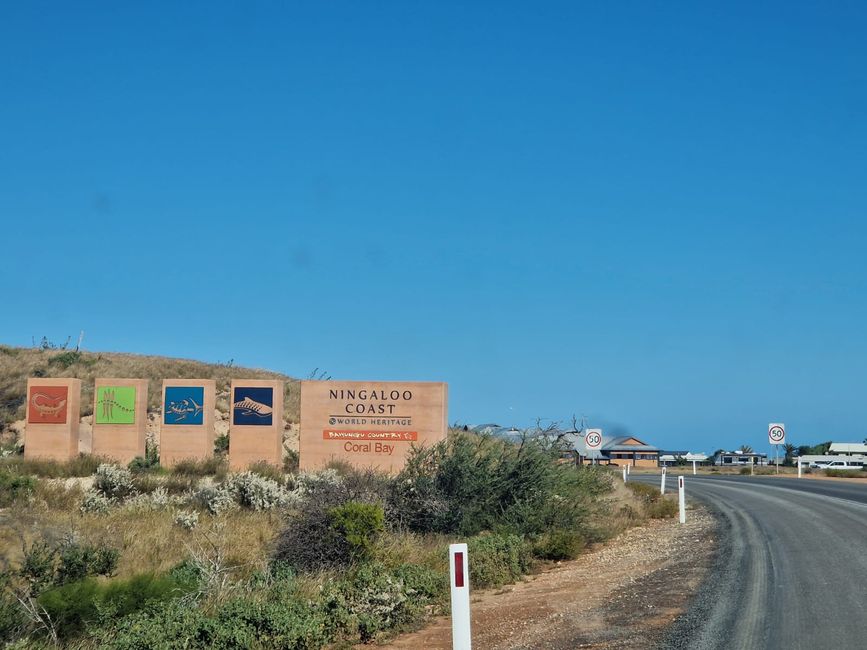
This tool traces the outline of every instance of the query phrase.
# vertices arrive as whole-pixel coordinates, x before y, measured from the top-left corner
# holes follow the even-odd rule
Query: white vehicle
[[[814,461],[809,463],[809,468],[824,469],[831,461],[820,460],[818,461]]]
[[[847,461],[838,460],[829,462],[825,465],[824,469],[845,470],[862,470],[864,465],[863,461]]]

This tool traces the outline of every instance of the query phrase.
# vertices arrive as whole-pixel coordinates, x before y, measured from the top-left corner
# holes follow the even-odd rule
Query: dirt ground
[[[472,625],[473,647],[485,650],[554,650],[627,648],[645,649],[653,646],[676,617],[684,611],[712,562],[715,545],[715,526],[713,518],[703,507],[697,505],[688,510],[687,524],[681,525],[675,520],[651,520],[647,525],[629,530],[607,544],[574,561],[562,563],[547,571],[530,577],[524,582],[496,591],[483,592],[472,596]],[[450,618],[438,618],[424,630],[400,636],[385,648],[451,649]]]

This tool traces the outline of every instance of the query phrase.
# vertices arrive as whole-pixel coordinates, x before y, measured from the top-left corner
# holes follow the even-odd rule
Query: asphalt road
[[[674,624],[664,642],[664,648],[715,649],[844,649],[867,648],[867,485],[807,479],[763,477],[695,477],[686,472],[687,497],[700,499],[718,514],[720,523],[719,550],[716,564],[688,612]],[[670,472],[666,490],[677,491],[675,474]],[[659,475],[633,479],[660,482]]]

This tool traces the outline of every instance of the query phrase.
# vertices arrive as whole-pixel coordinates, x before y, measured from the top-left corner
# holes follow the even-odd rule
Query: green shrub
[[[469,539],[468,545],[470,581],[473,588],[497,587],[517,581],[532,568],[532,555],[530,546],[518,535],[484,535]]]
[[[449,595],[449,577],[445,574],[417,564],[402,564],[394,570],[395,577],[402,581],[407,592],[417,597],[421,597],[431,602],[443,601]]]
[[[660,519],[671,518],[677,515],[679,511],[679,505],[675,500],[666,498],[660,498],[646,505],[645,511],[648,516],[653,519]]]
[[[199,460],[195,459],[184,459],[179,461],[172,466],[170,471],[174,475],[196,477],[215,476],[221,481],[227,473],[227,462],[225,456],[212,456],[208,458]]]
[[[29,584],[29,592],[35,595],[54,582],[58,559],[56,549],[43,540],[36,540],[28,547],[24,546],[23,560],[18,574]]]
[[[135,485],[130,470],[110,463],[100,464],[95,474],[94,486],[94,490],[110,499],[115,499],[122,500],[136,493]]]
[[[830,477],[855,478],[867,479],[867,471],[827,469],[823,471],[825,476]]]
[[[170,577],[148,573],[137,575],[125,580],[113,580],[102,584],[91,578],[76,581],[45,591],[38,599],[39,604],[44,608],[55,624],[59,636],[66,639],[79,636],[85,632],[87,625],[95,623],[101,618],[105,619],[120,618],[140,610],[151,603],[173,599],[184,593],[182,587]]]
[[[229,434],[223,434],[216,437],[214,443],[214,454],[219,456],[220,455],[224,456],[228,453],[229,445]]]
[[[11,592],[11,588],[12,578],[8,572],[0,572],[0,643],[10,640],[22,630],[25,624],[23,613],[16,599]]]
[[[13,503],[21,499],[25,499],[32,494],[36,487],[38,481],[33,477],[20,475],[4,469],[0,469],[0,507],[8,507]]]
[[[145,455],[136,457],[128,464],[128,468],[132,471],[137,473],[149,471],[155,471],[160,469],[159,456],[159,450],[156,444],[149,440],[145,444]]]
[[[92,475],[104,460],[98,457],[87,454],[82,454],[67,461],[61,461],[39,458],[24,458],[20,456],[11,458],[0,459],[0,469],[4,469],[10,472],[23,475],[34,475],[46,478],[56,478],[83,477]]]
[[[346,539],[332,527],[331,510],[351,502],[370,504],[382,504],[390,479],[373,471],[351,471],[341,477],[332,471],[326,470],[316,474],[304,474],[287,479],[287,485],[297,501],[289,514],[286,526],[278,536],[274,558],[285,562],[297,570],[310,571],[345,566],[353,561],[352,549]]]
[[[603,507],[597,497],[611,490],[612,475],[600,467],[579,468],[559,462],[563,448],[545,438],[526,438],[519,444],[463,433],[453,433],[447,441],[428,447],[412,449],[402,472],[392,481],[388,499],[387,517],[396,527],[420,533],[430,532],[471,536],[485,530],[497,530],[531,536],[539,535],[553,527],[578,530],[587,527],[592,509]]]
[[[298,471],[300,462],[300,457],[298,452],[294,450],[286,450],[283,460],[283,473],[294,473]]]
[[[54,582],[59,585],[79,580],[89,576],[99,575],[110,576],[114,573],[118,563],[120,554],[118,550],[105,546],[96,547],[72,542],[61,545],[59,552],[59,564]]]
[[[259,461],[249,466],[249,472],[271,480],[278,484],[283,482],[283,475],[281,469],[270,463],[263,461]]]
[[[536,557],[549,560],[568,560],[576,558],[586,546],[586,540],[581,533],[571,530],[555,529],[544,534],[537,539],[533,547],[533,552]]]
[[[49,366],[56,365],[61,368],[66,369],[80,361],[82,357],[81,351],[71,350],[57,354],[50,358],[48,362]]]
[[[376,504],[370,504],[355,502],[350,502],[333,508],[328,511],[331,530],[337,534],[347,545],[353,560],[360,560],[368,557],[376,539],[384,530],[384,515],[382,507]]]

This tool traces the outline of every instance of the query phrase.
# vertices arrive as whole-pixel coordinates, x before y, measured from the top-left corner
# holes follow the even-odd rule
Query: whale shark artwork
[[[233,412],[233,424],[238,425],[271,426],[273,420],[273,388],[267,387],[235,387],[234,391],[232,408]]]
[[[204,421],[204,386],[166,386],[165,391],[164,416],[164,425],[202,425]]]

